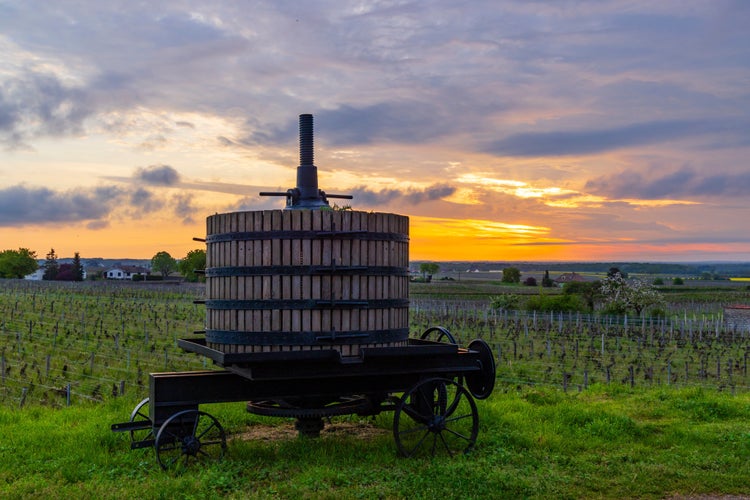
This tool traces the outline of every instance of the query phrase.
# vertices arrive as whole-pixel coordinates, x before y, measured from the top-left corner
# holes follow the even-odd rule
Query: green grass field
[[[296,438],[288,421],[247,415],[242,404],[207,405],[203,407],[222,421],[229,435],[228,451],[222,461],[176,474],[159,469],[153,449],[130,450],[127,435],[110,433],[109,424],[126,419],[136,399],[124,397],[101,404],[90,403],[54,411],[44,408],[0,409],[0,497],[5,498],[413,498],[652,498],[746,495],[750,492],[750,394],[736,396],[698,389],[660,389],[640,390],[599,386],[571,395],[552,388],[520,389],[500,385],[490,399],[479,403],[481,432],[475,449],[467,456],[414,459],[398,458],[390,429],[392,413],[384,413],[375,418],[336,417],[320,439]]]

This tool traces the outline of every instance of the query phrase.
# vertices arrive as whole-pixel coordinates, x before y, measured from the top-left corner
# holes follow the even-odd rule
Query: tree
[[[515,267],[509,267],[503,269],[503,274],[502,283],[520,283],[521,273],[519,269]]]
[[[624,272],[622,272],[619,268],[615,267],[610,267],[607,273],[607,278],[612,278],[619,274],[621,276],[625,279],[629,278],[628,277],[628,273]]]
[[[22,278],[38,269],[38,264],[36,260],[36,253],[26,248],[20,248],[17,250],[5,250],[0,253],[0,278]]]
[[[545,272],[544,276],[542,280],[542,286],[545,287],[553,287],[554,285],[554,281],[550,278],[548,269],[547,271],[546,269]]]
[[[154,255],[151,261],[151,267],[154,272],[159,272],[163,279],[167,277],[173,272],[177,271],[177,264],[174,258],[166,251],[161,251]]]
[[[54,248],[53,247],[46,256],[46,260],[44,266],[45,270],[43,276],[43,280],[55,280],[59,270],[59,266]]]
[[[601,282],[597,281],[595,282],[570,282],[565,284],[563,288],[563,294],[568,295],[578,295],[586,304],[589,310],[593,311],[596,301],[601,298]]]
[[[188,252],[186,256],[178,262],[178,269],[185,278],[185,280],[190,282],[205,281],[205,278],[203,274],[196,273],[196,271],[206,270],[206,251],[201,249],[196,249]]]
[[[83,281],[84,275],[84,271],[83,267],[81,263],[79,252],[75,252],[72,266],[73,280],[76,281]]]
[[[672,282],[673,285],[684,285],[684,280],[680,277],[675,277]]]
[[[427,278],[428,274],[430,277],[435,274],[439,271],[439,265],[435,263],[421,263],[420,266],[420,270],[426,282]]]
[[[524,280],[524,285],[529,286],[537,286],[537,279],[532,276],[530,276]]]
[[[55,278],[56,281],[75,281],[75,275],[74,270],[72,264],[69,264],[61,264]]]
[[[490,307],[501,310],[515,310],[519,308],[521,301],[520,295],[514,294],[503,294],[498,296],[490,297]]]
[[[650,285],[638,279],[627,281],[623,278],[621,274],[618,273],[613,276],[609,276],[601,283],[601,292],[607,301],[610,310],[624,310],[633,309],[636,315],[640,316],[646,307],[662,305],[664,301],[662,295]]]

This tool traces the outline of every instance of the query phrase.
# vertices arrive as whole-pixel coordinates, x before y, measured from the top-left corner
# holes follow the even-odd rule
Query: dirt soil
[[[390,430],[379,428],[369,423],[359,422],[336,422],[334,423],[326,423],[324,428],[320,434],[321,439],[335,438],[342,436],[353,436],[359,439],[371,439],[377,436],[381,436],[390,434]],[[243,432],[233,435],[232,439],[270,441],[274,441],[296,439],[299,435],[292,422],[276,425],[251,425]]]

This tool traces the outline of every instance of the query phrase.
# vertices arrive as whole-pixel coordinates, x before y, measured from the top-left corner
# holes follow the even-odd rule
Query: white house
[[[44,267],[41,267],[32,273],[25,276],[24,279],[29,280],[42,280],[44,275],[45,269]]]
[[[145,276],[149,274],[149,270],[145,268],[138,266],[121,266],[110,269],[106,273],[106,279],[125,280],[132,280],[136,275]]]

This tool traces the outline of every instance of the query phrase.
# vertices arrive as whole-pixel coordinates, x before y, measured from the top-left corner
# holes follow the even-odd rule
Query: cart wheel
[[[129,422],[142,421],[146,421],[150,424],[152,424],[148,411],[149,398],[147,397],[135,406],[131,414]],[[154,439],[153,430],[153,424],[147,429],[131,430],[130,433],[131,443],[139,442]]]
[[[459,452],[468,453],[475,444],[478,432],[478,414],[476,405],[470,393],[462,386],[453,380],[441,378],[431,378],[421,382],[404,395],[397,404],[394,415],[393,428],[394,436],[399,453],[406,457],[432,455],[446,453],[451,456]]]
[[[452,334],[447,328],[440,326],[436,326],[428,329],[421,335],[420,340],[428,340],[432,333],[437,331],[437,334],[431,336],[437,337],[434,340],[438,342],[442,342],[445,338],[450,344],[458,344],[455,338]]]
[[[226,438],[224,430],[217,420],[210,414],[196,410],[186,410],[170,416],[163,424],[156,435],[155,448],[158,462],[164,470],[172,469],[179,470],[186,468],[191,462],[206,462],[217,461],[221,459],[226,449]]]
[[[466,375],[466,385],[473,396],[477,399],[485,399],[490,396],[494,388],[496,377],[496,369],[495,360],[491,349],[487,343],[480,339],[475,339],[468,345],[468,349],[478,352],[478,358],[481,368],[478,372],[472,372]]]

